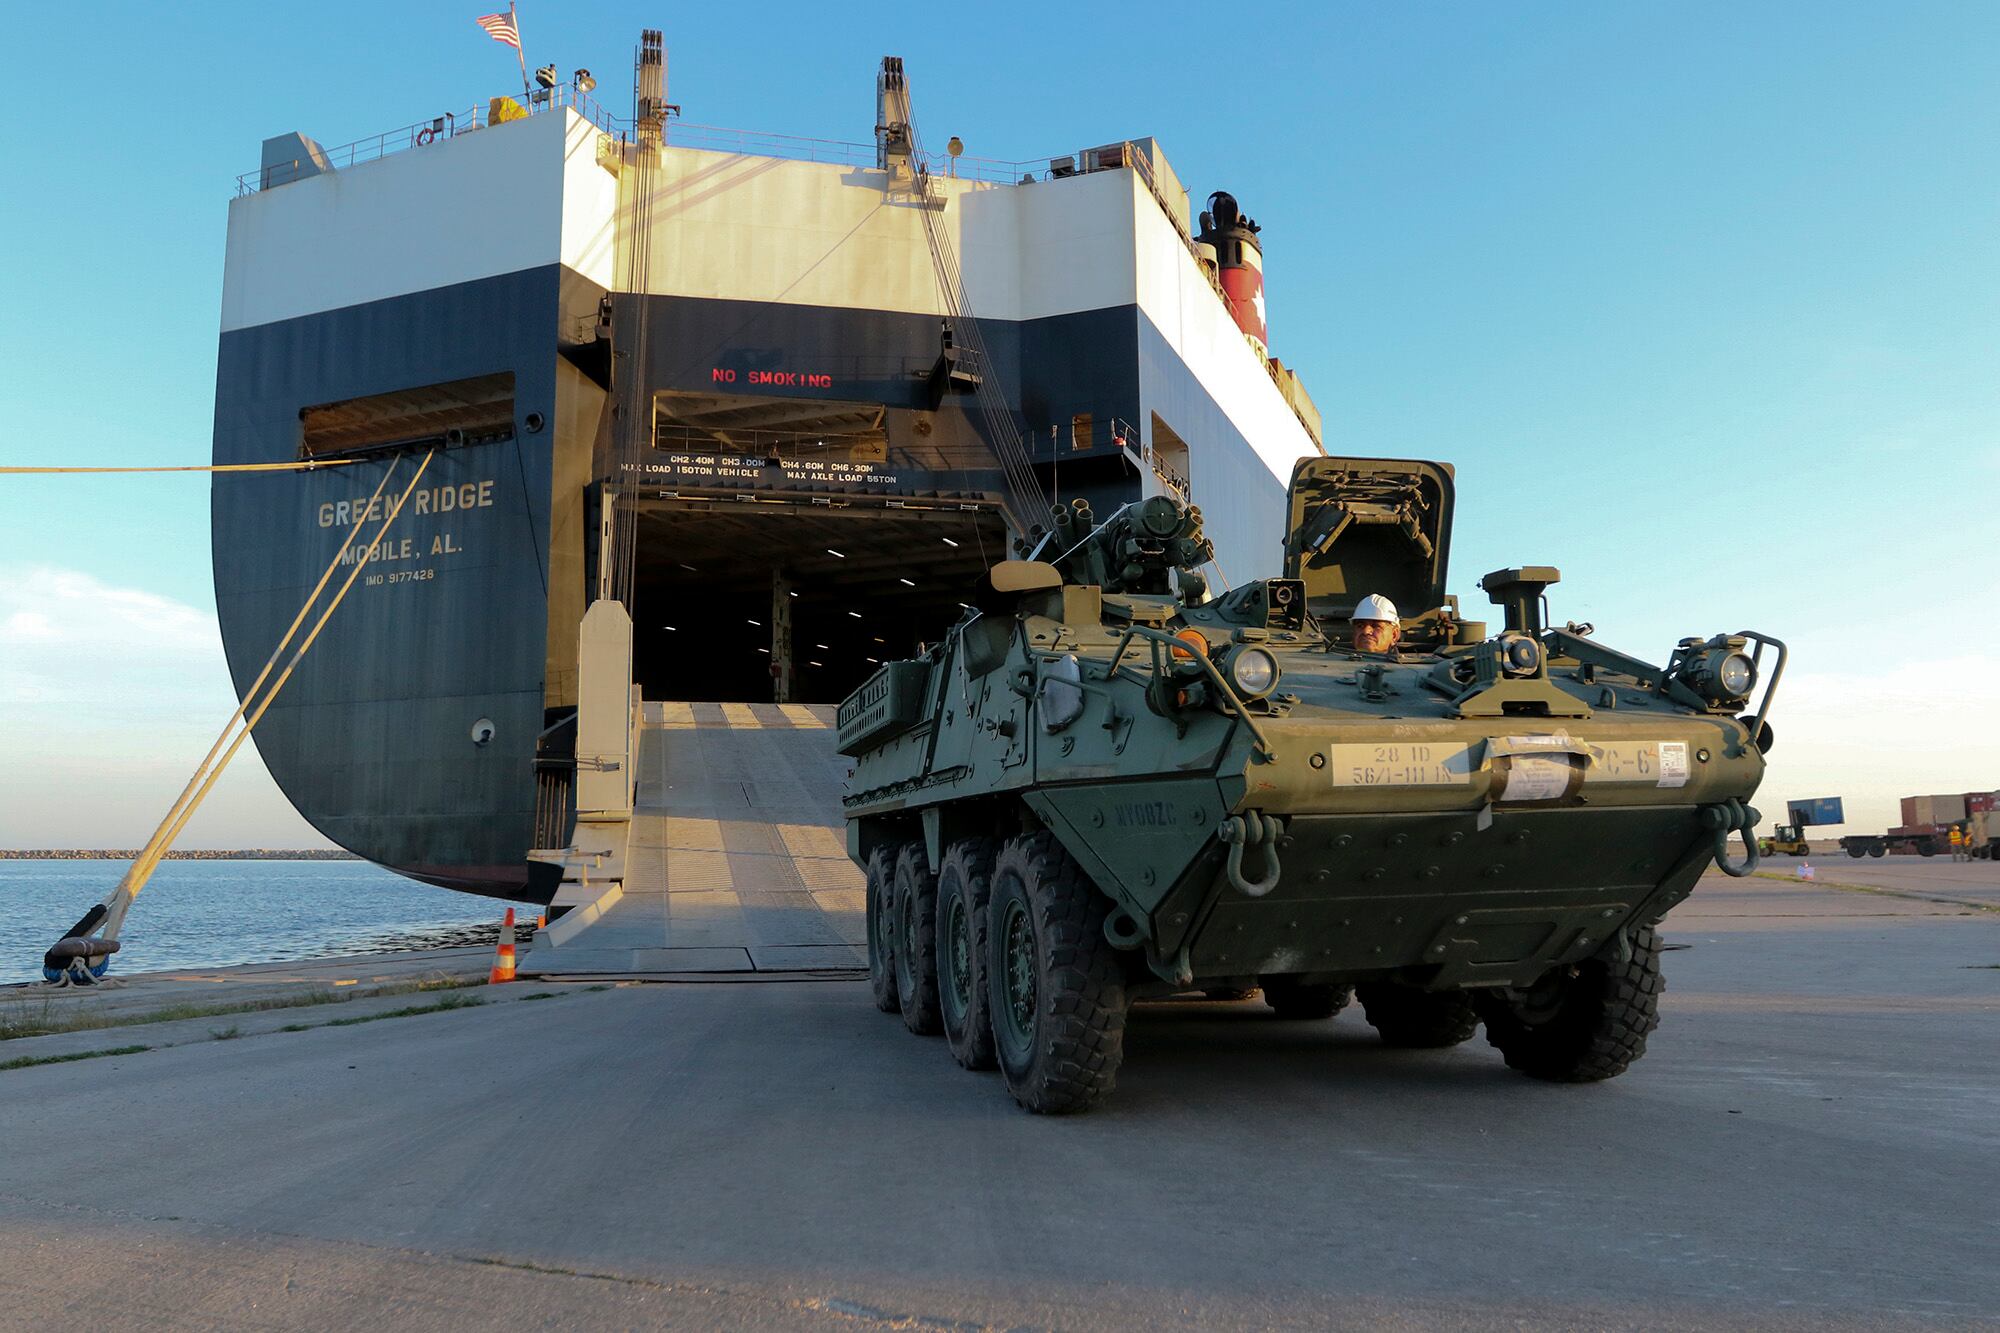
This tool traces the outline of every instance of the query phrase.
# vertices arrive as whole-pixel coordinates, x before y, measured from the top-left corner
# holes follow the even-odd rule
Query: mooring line
[[[394,459],[348,535],[251,687],[247,691],[186,788],[112,893],[73,932],[115,942],[127,910],[158,864],[289,679],[369,562],[369,554],[384,540],[436,454],[434,449],[428,451],[358,558],[350,556],[352,544],[361,533],[400,462]],[[274,680],[270,673],[324,591],[335,569],[352,558],[352,569]],[[63,977],[50,979],[61,981],[72,975],[66,968]],[[270,681],[259,698],[258,690]]]
[[[189,473],[222,473],[279,471],[296,472],[351,465],[371,460],[355,458],[278,463],[183,466],[0,466],[0,474],[12,475],[33,474]]]
[[[235,726],[243,717],[251,701],[262,687],[353,544],[360,535],[381,496],[402,460],[398,457],[392,459],[370,499],[359,511],[357,519],[253,683],[243,693],[241,700],[207,754],[193,773],[187,785],[149,842],[136,858],[126,878],[139,874],[139,884],[143,885],[167,850],[165,834],[183,809]]]

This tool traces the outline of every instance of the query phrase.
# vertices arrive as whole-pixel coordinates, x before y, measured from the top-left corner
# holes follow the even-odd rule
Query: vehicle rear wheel
[[[1064,1114],[1087,1110],[1112,1090],[1122,1055],[1122,1041],[1128,1005],[1122,968],[1102,929],[1110,904],[1051,834],[1044,830],[1009,840],[995,859],[988,910],[988,993],[996,1057],[1010,1093],[1022,1107],[1040,1114]]]
[[[903,846],[895,866],[893,959],[898,1005],[906,1027],[915,1035],[935,1035],[941,1032],[935,950],[936,877],[930,872],[925,845],[914,841]]]
[[[1263,988],[1265,1002],[1279,1019],[1305,1021],[1329,1019],[1346,1007],[1353,995],[1352,987],[1341,985],[1305,983],[1278,978],[1265,981]]]
[[[1847,848],[1847,853],[1851,858],[1860,859],[1866,854],[1865,850],[1860,848]]]
[[[1615,952],[1592,958],[1572,968],[1556,969],[1528,990],[1483,992],[1477,1003],[1490,1041],[1512,1068],[1536,1078],[1561,1082],[1595,1082],[1619,1075],[1645,1052],[1647,1037],[1658,1025],[1658,1000],[1663,987],[1658,934],[1650,925],[1631,932],[1629,960],[1620,962]]]
[[[1881,857],[1885,855],[1885,848],[1879,847],[1871,847],[1868,851],[1868,855],[1872,857]]]
[[[899,1005],[895,973],[893,935],[894,872],[898,847],[892,843],[876,846],[867,858],[865,881],[865,909],[869,979],[876,1008],[886,1013],[897,1012]]]
[[[986,989],[987,911],[995,847],[992,839],[972,838],[957,841],[948,848],[937,880],[936,953],[940,1019],[953,1056],[962,1067],[971,1070],[991,1070],[995,1063]]]
[[[1936,852],[1934,847],[1927,845],[1920,845],[1917,850],[1921,856],[1926,858],[1934,856]]]
[[[1459,1045],[1471,1037],[1478,1028],[1478,1018],[1466,993],[1459,991],[1426,992],[1392,983],[1368,983],[1355,988],[1367,1021],[1375,1028],[1384,1044],[1405,1049],[1432,1049]]]

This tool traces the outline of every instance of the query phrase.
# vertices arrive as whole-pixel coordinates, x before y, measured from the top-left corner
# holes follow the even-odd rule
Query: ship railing
[[[573,812],[573,790],[576,767],[575,749],[577,714],[573,709],[568,715],[542,731],[538,736],[534,764],[536,782],[534,846],[538,848],[554,848],[568,846]]]
[[[629,133],[629,125],[610,113],[600,103],[572,85],[561,85],[522,96],[502,95],[460,111],[451,111],[350,143],[320,150],[321,158],[311,164],[301,159],[267,165],[236,177],[236,194],[246,195],[299,179],[299,172],[315,167],[342,169],[421,148],[504,121],[566,109],[575,111],[603,132],[619,138]]]
[[[1111,440],[1131,461],[1144,466],[1177,498],[1185,502],[1191,502],[1191,484],[1189,479],[1167,461],[1154,443],[1143,440],[1139,430],[1121,418],[1112,418],[1109,424]]]
[[[745,130],[673,120],[664,127],[661,141],[667,146],[875,169],[878,161],[878,145]],[[947,155],[923,154],[922,166],[938,178],[974,180],[991,184],[1013,185],[1031,177],[1037,163],[963,156],[953,159]]]

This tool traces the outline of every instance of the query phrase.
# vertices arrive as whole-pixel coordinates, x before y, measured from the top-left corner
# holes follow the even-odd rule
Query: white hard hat
[[[1400,618],[1397,609],[1389,599],[1379,594],[1372,594],[1363,598],[1357,605],[1350,619],[1397,622]]]

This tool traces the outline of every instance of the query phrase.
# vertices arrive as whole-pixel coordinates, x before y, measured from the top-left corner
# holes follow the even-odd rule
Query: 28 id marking
[[[1471,782],[1470,747],[1464,744],[1399,743],[1336,744],[1329,746],[1329,769],[1333,785],[1364,787],[1391,786],[1456,786]]]

